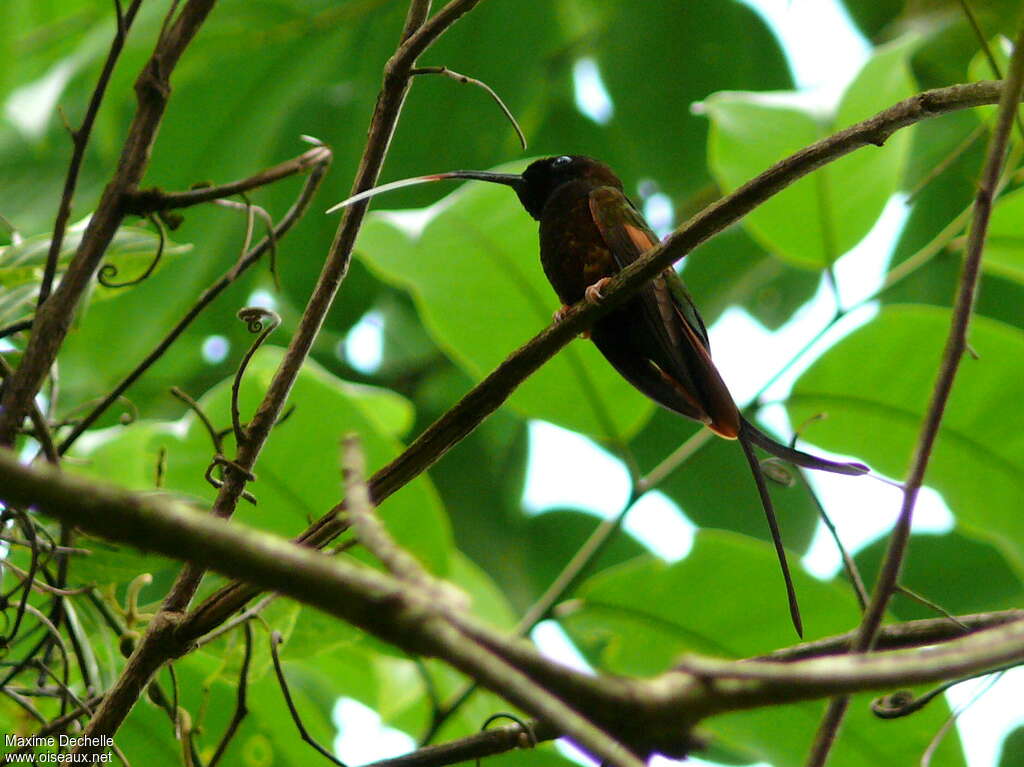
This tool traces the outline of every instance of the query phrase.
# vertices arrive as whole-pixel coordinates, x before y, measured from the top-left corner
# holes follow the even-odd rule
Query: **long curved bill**
[[[379,194],[411,186],[449,179],[461,179],[478,180],[510,186],[518,190],[523,184],[523,176],[516,174],[509,174],[480,171],[454,171],[445,173],[433,174],[400,180],[384,184],[359,193],[329,208],[325,213],[330,214],[363,200],[374,197]]]

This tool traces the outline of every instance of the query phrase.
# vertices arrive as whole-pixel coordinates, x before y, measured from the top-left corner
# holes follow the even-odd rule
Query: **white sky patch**
[[[224,335],[210,335],[204,339],[201,348],[201,354],[204,361],[209,364],[217,364],[225,360],[230,351],[230,342]]]
[[[972,704],[972,699],[990,682],[990,677],[984,677],[959,684],[947,691],[946,697],[954,711],[967,705],[957,720],[958,729],[964,742],[968,767],[989,767],[996,764],[1002,747],[1002,738],[993,737],[997,733],[1006,733],[1024,724],[1024,709],[1021,705],[1021,692],[1024,687],[1024,668],[1016,668],[1008,671]]]
[[[678,505],[660,492],[652,491],[643,496],[627,514],[624,524],[625,530],[640,541],[656,555],[669,562],[676,562],[686,557],[692,548],[697,527],[687,518]]]
[[[555,660],[572,669],[585,673],[593,673],[593,669],[573,644],[567,635],[558,623],[552,620],[545,620],[538,624],[531,632],[530,637],[545,656]]]
[[[742,0],[749,6],[758,11],[775,32],[782,45],[798,88],[804,89],[825,87],[840,92],[856,74],[870,55],[870,46],[851,22],[845,11],[836,0]]]
[[[573,70],[575,101],[580,112],[595,122],[602,125],[608,123],[613,115],[614,109],[612,100],[603,82],[596,62],[591,58],[583,58],[576,61]]]
[[[850,307],[874,294],[883,284],[894,246],[910,213],[905,194],[897,194],[890,199],[873,227],[860,243],[837,260],[833,267],[837,280],[841,302],[844,307]]]
[[[675,217],[674,207],[670,197],[659,191],[644,197],[642,209],[643,215],[659,238],[664,238],[672,231]]]
[[[797,311],[791,319],[776,331],[769,331],[747,312],[739,307],[730,307],[709,329],[710,343],[714,360],[737,403],[747,403],[778,370],[783,362],[792,358],[815,334],[821,328],[827,325],[833,316],[834,309],[831,295],[823,279],[815,297]],[[788,395],[788,386],[783,392],[776,384],[765,394],[769,400]]]
[[[402,755],[416,749],[415,741],[408,735],[398,730],[385,726],[378,714],[361,703],[350,698],[341,698],[334,707],[333,718],[340,731],[334,742],[334,753],[347,764],[359,765]]]
[[[863,477],[848,477],[820,472],[807,472],[809,480],[823,502],[844,546],[852,555],[889,533],[899,514],[902,502],[902,491],[897,487]],[[919,533],[947,533],[954,528],[954,519],[940,494],[926,486],[919,493],[915,507],[912,530]],[[841,557],[830,534],[820,522],[810,546],[802,561],[804,566],[811,574],[823,579],[832,579],[842,567]],[[815,454],[830,455],[815,448]]]
[[[357,370],[365,374],[371,374],[378,370],[383,357],[383,330],[384,318],[377,310],[371,310],[364,315],[351,329],[339,346],[339,357],[343,358]]]
[[[536,513],[552,507],[579,507],[598,514],[606,518],[619,513],[628,497],[630,484],[627,471],[620,462],[587,438],[544,421],[534,420],[529,424],[530,456],[523,500],[527,513]]]

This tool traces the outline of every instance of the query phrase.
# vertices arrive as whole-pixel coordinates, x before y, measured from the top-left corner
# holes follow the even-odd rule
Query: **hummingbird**
[[[787,446],[766,435],[743,416],[712,360],[707,329],[681,277],[670,265],[623,304],[595,320],[588,335],[608,362],[635,388],[664,408],[701,423],[725,439],[738,441],[751,468],[784,579],[792,622],[800,637],[803,631],[799,607],[775,512],[754,446],[800,467],[848,475],[863,475],[870,470],[862,463],[830,461]],[[447,179],[475,180],[511,186],[527,213],[539,223],[540,257],[542,268],[563,306],[555,314],[556,321],[579,300],[599,302],[609,279],[661,242],[626,194],[621,181],[608,165],[584,155],[562,155],[535,160],[520,174],[462,170],[417,177],[379,186],[356,195],[333,207],[329,212],[376,194],[410,185]]]

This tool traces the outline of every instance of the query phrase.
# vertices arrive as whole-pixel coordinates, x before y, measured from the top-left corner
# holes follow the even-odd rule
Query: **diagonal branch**
[[[881,144],[897,129],[950,112],[998,101],[1004,89],[1001,82],[983,82],[926,91],[901,102],[864,121],[820,141],[783,160],[690,219],[662,243],[611,280],[599,305],[583,301],[571,309],[561,322],[549,326],[512,354],[420,435],[400,455],[379,470],[369,480],[372,501],[377,505],[431,466],[503,404],[513,391],[542,365],[605,312],[619,305],[651,278],[709,238],[737,222],[753,208],[812,171],[861,147]],[[251,586],[235,583],[222,588],[187,616],[180,628],[182,638],[197,638],[216,627],[259,592]],[[340,503],[296,538],[300,543],[321,548],[347,528]]]
[[[181,192],[166,192],[158,188],[133,191],[125,194],[122,208],[126,214],[137,215],[188,207],[245,193],[315,167],[323,162],[325,152],[330,156],[330,150],[323,146],[317,146],[296,157],[265,169],[249,177],[221,185],[200,187]]]

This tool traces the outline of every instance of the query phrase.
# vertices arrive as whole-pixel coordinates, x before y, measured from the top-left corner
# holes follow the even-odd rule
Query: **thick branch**
[[[502,726],[434,746],[427,746],[404,755],[375,762],[365,767],[443,767],[527,747],[531,744],[560,737],[562,733],[541,721],[528,722],[529,736],[517,725]],[[964,636],[964,630],[954,622],[941,618],[914,621],[882,627],[876,647],[887,649],[918,647]],[[824,656],[841,655],[847,653],[855,631],[781,649],[757,659],[784,662]],[[959,621],[974,631],[1024,620],[1024,610],[1009,610],[1005,611],[957,617]]]
[[[912,621],[881,627],[873,648],[879,650],[887,650],[917,647],[936,644],[981,630],[1024,619],[1024,609],[1010,609],[1002,611],[959,616],[954,621],[944,617]],[[786,662],[848,653],[858,630],[854,629],[844,634],[796,645],[761,656],[754,660]]]
[[[727,661],[690,657],[683,662],[687,671],[673,670],[651,680],[593,677],[558,666],[519,640],[505,638],[435,600],[431,592],[376,571],[316,552],[271,535],[196,511],[185,505],[90,482],[46,467],[32,468],[20,465],[10,453],[0,454],[0,484],[6,502],[31,506],[92,533],[177,558],[185,551],[194,563],[287,595],[345,620],[411,653],[439,657],[549,723],[555,698],[571,702],[572,708],[634,747],[676,752],[689,743],[686,733],[698,720],[721,713],[833,695],[943,680],[1013,662],[1024,662],[1024,621],[1016,621],[944,643],[925,652],[916,648],[865,655],[832,656],[791,662]],[[593,728],[574,713],[570,733],[578,738]],[[620,764],[633,761],[617,752],[615,761]],[[539,686],[547,692],[540,697],[528,692]]]

